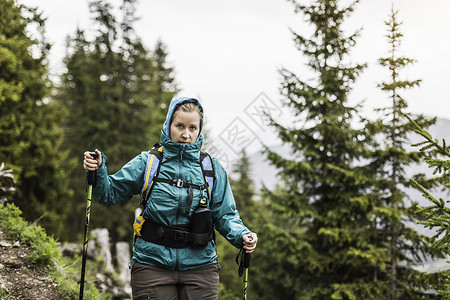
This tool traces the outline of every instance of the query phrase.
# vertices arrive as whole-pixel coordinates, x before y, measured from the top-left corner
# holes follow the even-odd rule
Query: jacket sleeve
[[[143,185],[143,180],[146,163],[146,152],[142,152],[122,167],[119,171],[112,175],[107,175],[106,157],[102,152],[102,164],[97,171],[97,180],[96,185],[93,189],[92,199],[107,206],[125,202],[132,198],[132,195],[139,194]]]
[[[235,200],[230,186],[228,177],[226,172],[220,163],[214,158],[212,159],[214,168],[215,176],[214,186],[212,192],[211,209],[214,226],[222,236],[223,236],[232,244],[237,248],[241,248],[243,244],[242,241],[242,236],[250,231],[243,223],[236,208]]]

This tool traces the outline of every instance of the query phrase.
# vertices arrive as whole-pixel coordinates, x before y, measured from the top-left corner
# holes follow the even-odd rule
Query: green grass
[[[59,254],[56,241],[52,238],[47,236],[45,232],[41,227],[30,225],[20,217],[21,211],[15,206],[11,204],[7,204],[6,206],[2,206],[0,210],[0,226],[4,228],[9,238],[13,240],[17,240],[29,246],[33,249],[30,259],[30,263],[37,267],[45,267],[51,264],[52,257],[57,257]]]

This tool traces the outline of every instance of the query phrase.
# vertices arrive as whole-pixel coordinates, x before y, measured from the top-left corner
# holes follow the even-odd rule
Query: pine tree
[[[58,104],[46,98],[49,94],[52,85],[48,78],[47,71],[47,58],[50,47],[45,38],[45,21],[37,9],[15,4],[15,0],[2,1],[0,12],[0,112],[0,161],[5,161],[14,171],[17,182],[17,191],[13,202],[18,205],[23,212],[23,217],[30,221],[38,221],[42,226],[57,236],[63,235],[65,229],[61,225],[67,212],[65,201],[71,193],[67,186],[68,182],[65,172],[70,164],[67,159],[67,153],[62,146],[62,132],[59,127],[59,120],[64,117],[64,112]]]
[[[408,189],[410,185],[406,171],[406,167],[419,163],[421,155],[415,151],[408,151],[408,140],[413,130],[412,125],[404,115],[407,109],[407,102],[401,95],[404,90],[419,86],[421,80],[401,80],[399,72],[416,61],[406,57],[399,56],[399,51],[402,35],[397,17],[397,12],[392,9],[389,20],[385,22],[388,29],[386,35],[390,48],[389,57],[379,59],[380,64],[388,69],[390,74],[389,81],[382,82],[379,87],[389,95],[391,104],[387,107],[378,110],[382,115],[375,123],[370,124],[371,130],[382,142],[374,153],[371,166],[375,167],[377,175],[373,193],[379,196],[378,206],[373,210],[376,218],[378,235],[377,244],[388,250],[383,255],[383,259],[386,266],[377,270],[377,279],[384,287],[383,297],[387,299],[421,299],[425,297],[434,298],[430,290],[436,287],[437,282],[435,276],[417,271],[416,266],[422,265],[425,259],[440,254],[427,246],[428,238],[421,235],[409,224],[414,223],[415,219],[408,194]],[[416,120],[424,126],[430,125],[435,120],[428,120],[422,116],[417,116]],[[420,173],[415,177],[424,177]]]
[[[120,22],[113,12],[113,7],[104,0],[90,1],[90,9],[98,28],[93,40],[88,40],[83,30],[79,29],[73,37],[68,38],[68,54],[64,60],[68,70],[62,77],[62,83],[58,97],[70,113],[66,119],[66,130],[65,139],[72,157],[80,157],[84,151],[98,148],[108,156],[108,172],[113,173],[140,152],[148,150],[159,139],[165,112],[164,107],[170,100],[176,91],[172,69],[168,67],[165,60],[167,54],[162,43],[158,43],[157,54],[154,55],[147,50],[134,30],[134,22],[138,19],[135,15],[135,0],[123,0],[121,7],[123,14]],[[136,200],[117,207],[107,208],[96,206],[97,219],[93,219],[93,226],[100,226],[110,228],[112,240],[127,239],[131,236],[130,228],[133,218],[133,212],[140,202]],[[72,230],[76,232],[80,228],[84,212],[83,189],[85,178],[81,168],[72,173],[74,187],[77,191],[76,199],[73,203],[73,210],[79,212],[74,217]]]
[[[241,155],[238,160],[233,167],[233,172],[236,178],[230,177],[230,184],[232,188],[237,207],[242,220],[243,220],[250,228],[256,217],[256,210],[257,204],[255,201],[255,193],[253,181],[251,177],[251,167],[250,160],[245,149],[242,149]]]
[[[179,91],[174,77],[174,68],[168,65],[167,60],[167,56],[168,54],[166,45],[160,40],[158,40],[152,53],[151,60],[152,65],[151,81],[149,93],[150,99],[149,103],[150,107],[150,113],[149,117],[152,121],[152,125],[149,129],[147,138],[149,139],[160,136],[163,124],[165,120],[168,104],[175,94]]]
[[[261,299],[374,299],[380,297],[379,283],[374,280],[374,268],[379,260],[379,256],[384,250],[375,243],[376,227],[371,216],[373,205],[369,192],[371,175],[365,165],[370,153],[368,146],[372,139],[365,128],[358,129],[353,126],[358,107],[349,107],[348,96],[355,81],[365,65],[349,63],[349,51],[355,44],[358,32],[345,36],[342,27],[344,20],[353,10],[354,4],[344,8],[334,0],[317,0],[308,5],[303,5],[293,1],[297,12],[303,12],[313,31],[310,38],[294,33],[296,46],[308,59],[308,66],[317,76],[307,82],[285,68],[280,71],[283,79],[281,91],[285,105],[291,108],[296,118],[287,126],[273,121],[281,141],[291,147],[291,158],[284,157],[267,149],[269,161],[279,169],[279,186],[273,191],[266,190],[264,200],[270,208],[261,214],[260,241],[264,246],[253,259]]]
[[[450,213],[449,200],[445,201],[443,198],[436,199],[431,192],[416,180],[412,179],[410,180],[416,188],[421,191],[423,196],[433,204],[426,207],[418,207],[416,214],[422,225],[436,232],[430,241],[431,247],[446,255],[448,258],[450,255]],[[428,184],[434,188],[440,188],[444,191],[450,189],[450,148],[443,139],[440,145],[438,140],[433,138],[430,133],[407,116],[414,126],[416,132],[424,138],[424,141],[412,146],[421,146],[420,151],[424,153],[425,161],[429,167],[433,169],[435,177],[428,180]],[[439,280],[438,291],[445,299],[450,299],[450,270],[447,265],[447,269],[440,271],[435,274],[437,279]]]

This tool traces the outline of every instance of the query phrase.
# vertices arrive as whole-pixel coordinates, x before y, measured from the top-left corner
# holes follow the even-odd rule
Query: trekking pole
[[[239,277],[243,277],[243,300],[247,300],[248,288],[248,274],[250,263],[250,253],[244,252],[246,251],[242,248],[237,257],[236,258],[236,262],[238,263],[239,267]],[[240,254],[242,253],[241,260],[240,264],[239,262],[238,262]],[[249,240],[252,241],[252,237],[249,237]]]
[[[248,253],[244,253],[244,265],[243,284],[243,300],[247,300],[248,286],[248,274],[250,262],[250,254]]]
[[[84,241],[83,248],[82,267],[81,271],[80,286],[79,300],[83,299],[84,286],[85,276],[85,271],[87,255],[88,238],[88,234],[90,223],[91,200],[92,196],[92,191],[93,185],[94,187],[96,183],[96,179],[97,171],[88,171],[88,176],[87,180],[88,186],[88,191],[86,208],[85,225]],[[89,153],[94,159],[98,159],[98,154],[94,152]]]

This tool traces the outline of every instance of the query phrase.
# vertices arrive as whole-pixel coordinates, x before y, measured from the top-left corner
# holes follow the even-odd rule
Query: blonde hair
[[[200,108],[196,103],[190,102],[186,102],[176,107],[174,112],[172,116],[172,121],[171,121],[172,123],[175,117],[179,110],[180,111],[189,113],[197,111],[200,117],[200,125],[202,125],[203,121],[203,113]]]

